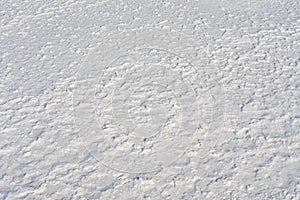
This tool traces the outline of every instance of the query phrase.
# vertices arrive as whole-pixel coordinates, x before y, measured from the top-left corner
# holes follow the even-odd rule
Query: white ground
[[[300,199],[300,69],[299,65],[300,33],[300,2],[296,0],[272,0],[170,1],[81,1],[77,0],[45,1],[2,0],[0,7],[0,199],[205,199]]]

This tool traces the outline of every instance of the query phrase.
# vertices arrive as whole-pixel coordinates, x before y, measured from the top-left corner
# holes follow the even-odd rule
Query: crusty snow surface
[[[0,8],[0,199],[171,199],[239,199],[252,200],[277,199],[300,199],[300,59],[300,2],[296,0],[220,0],[198,0],[133,1],[122,0],[98,1],[62,0],[56,1],[36,0],[1,0]]]

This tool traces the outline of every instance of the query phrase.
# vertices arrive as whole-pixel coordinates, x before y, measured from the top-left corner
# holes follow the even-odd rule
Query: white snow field
[[[296,0],[146,0],[142,1],[122,0],[97,1],[93,0],[1,0],[0,5],[0,194],[0,199],[101,199],[105,200],[124,199],[177,200],[181,199],[238,200],[300,200],[300,2]]]

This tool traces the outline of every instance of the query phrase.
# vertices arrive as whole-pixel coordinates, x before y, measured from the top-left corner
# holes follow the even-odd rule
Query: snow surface
[[[0,2],[0,160],[0,199],[205,199],[300,199],[300,80],[299,54],[300,44],[300,2],[291,0],[220,0],[127,1],[123,0],[103,1],[89,1],[69,0],[51,1],[8,0]]]

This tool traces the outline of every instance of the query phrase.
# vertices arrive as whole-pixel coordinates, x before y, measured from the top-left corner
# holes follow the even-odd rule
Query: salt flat
[[[0,1],[0,160],[0,199],[252,199],[300,199],[300,115],[300,75],[299,58],[300,20],[299,1],[285,0],[269,0],[173,1],[77,1],[73,0],[53,1]]]

